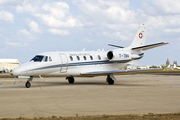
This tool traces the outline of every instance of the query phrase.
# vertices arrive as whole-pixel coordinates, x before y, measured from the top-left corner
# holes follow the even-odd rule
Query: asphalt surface
[[[105,82],[106,77],[82,78],[75,78],[75,84],[70,84],[63,78],[34,78],[31,88],[25,88],[26,79],[8,78],[0,78],[0,118],[7,117],[31,117],[50,116],[55,115],[59,116],[82,115],[104,115],[102,114],[110,115],[129,114],[152,113],[157,113],[180,112],[180,76],[176,75],[147,75],[144,74],[140,75],[123,75],[115,76],[117,80],[114,85],[109,85]]]

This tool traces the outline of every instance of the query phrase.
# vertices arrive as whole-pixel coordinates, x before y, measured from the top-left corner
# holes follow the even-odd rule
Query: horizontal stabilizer
[[[111,44],[107,44],[110,46],[121,48],[125,48],[124,47]]]
[[[154,68],[152,69],[140,69],[128,70],[124,70],[110,71],[99,71],[89,72],[81,73],[81,75],[90,76],[103,75],[115,74],[122,73],[128,73],[139,72],[143,71],[141,72],[146,71],[159,70],[168,69],[170,68]]]
[[[132,48],[132,50],[139,50],[137,49],[146,50],[151,49],[157,47],[168,44],[170,43],[162,42],[160,43],[152,44],[138,47]]]

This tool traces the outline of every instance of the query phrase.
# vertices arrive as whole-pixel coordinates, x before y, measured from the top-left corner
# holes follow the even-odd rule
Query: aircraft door
[[[60,55],[61,63],[60,73],[64,73],[67,72],[68,66],[68,60],[66,55],[64,54],[58,54]]]

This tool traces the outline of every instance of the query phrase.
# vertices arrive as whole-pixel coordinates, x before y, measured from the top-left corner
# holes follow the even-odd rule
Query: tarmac
[[[63,78],[34,78],[31,85],[31,88],[25,88],[26,79],[10,78],[0,78],[0,118],[15,117],[32,117],[55,116],[75,116],[80,115],[84,116],[91,115],[113,115],[132,114],[163,113],[176,112],[180,112],[180,75],[160,75],[141,74],[137,75],[121,75],[115,76],[117,80],[114,85],[108,85],[106,82],[106,77],[80,78],[75,78],[75,84],[70,84]]]

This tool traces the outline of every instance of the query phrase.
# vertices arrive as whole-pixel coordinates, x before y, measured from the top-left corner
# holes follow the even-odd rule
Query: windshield
[[[37,62],[41,62],[44,56],[38,55],[36,55],[33,59],[29,60],[32,61]]]

